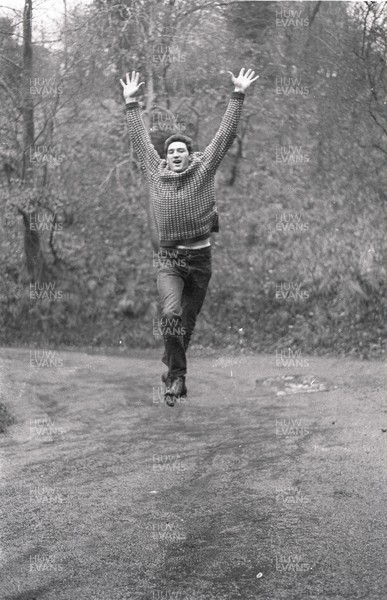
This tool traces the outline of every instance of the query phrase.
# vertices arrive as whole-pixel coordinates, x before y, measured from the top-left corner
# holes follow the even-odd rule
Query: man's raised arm
[[[144,82],[139,83],[139,73],[133,70],[131,78],[127,72],[126,77],[126,85],[121,78],[120,82],[123,88],[123,94],[126,104],[126,116],[130,137],[136,152],[144,169],[156,170],[160,161],[160,157],[152,143],[141,116],[140,108],[135,96]]]
[[[228,107],[224,115],[220,126],[213,140],[206,148],[203,154],[203,162],[207,163],[211,170],[216,170],[232,144],[236,135],[238,125],[241,114],[245,91],[259,76],[254,77],[255,72],[249,68],[245,74],[242,68],[237,78],[229,70],[234,86],[234,91],[231,96]]]

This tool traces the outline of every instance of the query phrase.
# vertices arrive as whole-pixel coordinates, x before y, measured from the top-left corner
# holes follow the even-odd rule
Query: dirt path
[[[309,358],[302,367],[277,367],[273,356],[251,356],[234,359],[218,355],[191,358],[188,384],[189,400],[171,409],[160,402],[159,375],[161,371],[158,352],[138,352],[128,357],[109,357],[76,353],[32,354],[25,350],[2,350],[0,366],[3,398],[19,420],[0,439],[0,486],[2,511],[0,541],[1,599],[8,600],[235,600],[328,600],[378,600],[384,598],[384,509],[382,494],[385,484],[383,457],[385,446],[382,364],[335,359]],[[317,393],[279,394],[255,380],[300,373],[325,381],[330,390]]]

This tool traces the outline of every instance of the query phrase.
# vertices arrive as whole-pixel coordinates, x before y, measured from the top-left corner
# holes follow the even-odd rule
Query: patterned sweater
[[[209,236],[212,231],[218,231],[218,214],[215,199],[215,172],[232,144],[235,137],[244,99],[244,93],[232,92],[230,100],[219,129],[212,141],[203,152],[195,152],[190,155],[188,168],[180,174],[170,170],[165,159],[161,159],[151,141],[142,119],[138,102],[126,103],[126,116],[129,133],[135,149],[147,178],[159,234],[160,246],[173,246],[183,243],[191,243]]]

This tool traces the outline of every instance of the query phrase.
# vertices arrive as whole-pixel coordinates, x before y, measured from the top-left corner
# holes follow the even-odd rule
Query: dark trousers
[[[163,337],[165,350],[162,360],[167,366],[171,377],[185,376],[187,369],[186,352],[195,326],[196,320],[204,301],[211,275],[211,247],[201,249],[160,249],[158,256],[157,288],[161,304],[162,315],[159,330]]]

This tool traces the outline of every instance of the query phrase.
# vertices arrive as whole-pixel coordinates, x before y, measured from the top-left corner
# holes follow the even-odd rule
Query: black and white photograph
[[[0,0],[0,600],[383,600],[387,593],[386,558],[387,413],[385,376],[387,328],[386,231],[387,185],[387,0]]]

